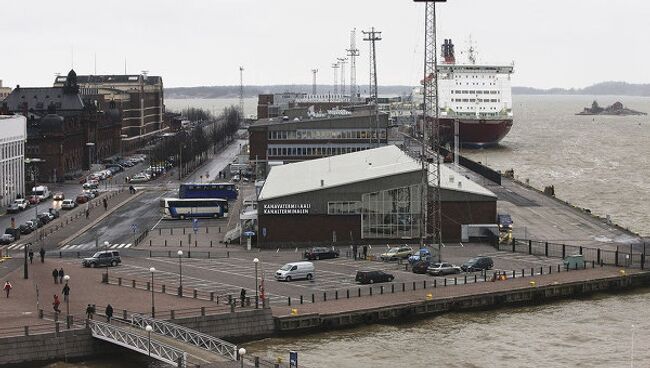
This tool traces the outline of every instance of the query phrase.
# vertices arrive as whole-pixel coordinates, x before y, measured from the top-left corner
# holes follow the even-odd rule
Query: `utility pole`
[[[421,230],[421,245],[424,245],[428,225],[427,216],[429,202],[431,206],[431,219],[432,239],[438,246],[438,262],[441,262],[441,204],[440,181],[440,163],[439,148],[440,144],[439,125],[438,98],[437,52],[436,39],[436,23],[435,2],[446,2],[446,0],[413,0],[417,2],[425,2],[425,43],[424,64],[423,97],[424,106],[423,111],[422,166],[422,181],[423,203],[427,203],[422,214],[422,222],[424,226]],[[432,150],[432,163],[434,167],[430,170],[427,154],[430,146]],[[432,123],[432,128],[430,133],[427,126],[429,119]],[[430,203],[428,192],[431,188]],[[429,134],[431,135],[429,143]]]
[[[332,67],[333,71],[334,81],[333,87],[334,85],[334,95],[337,95],[338,93],[338,68],[340,67],[338,61],[337,63],[333,63],[331,67]]]
[[[243,120],[244,114],[244,96],[243,77],[243,73],[244,69],[241,65],[239,68],[240,72],[240,87],[239,106],[239,110],[242,118]]]
[[[363,40],[370,42],[370,99],[369,103],[374,105],[371,110],[371,131],[373,127],[374,122],[374,133],[377,139],[377,147],[380,143],[377,98],[378,95],[377,86],[376,51],[376,41],[381,41],[381,32],[372,27],[370,31],[361,31],[365,36]],[[372,133],[371,135],[370,140],[372,144]]]
[[[346,65],[348,59],[346,58],[337,58],[338,61],[341,69],[341,95],[345,95],[346,86],[345,79],[345,63]]]
[[[356,79],[356,57],[359,56],[359,51],[356,47],[356,28],[351,31],[350,42],[350,49],[347,49],[347,55],[350,60],[350,92],[351,102],[356,102],[358,94],[357,90]]]
[[[311,71],[313,75],[312,90],[312,94],[315,95],[317,94],[317,77],[318,69],[312,69]]]

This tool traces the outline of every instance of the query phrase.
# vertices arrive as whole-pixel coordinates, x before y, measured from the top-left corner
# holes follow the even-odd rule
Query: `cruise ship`
[[[468,62],[464,64],[456,63],[454,45],[450,39],[446,39],[442,45],[442,52],[443,62],[438,65],[438,100],[440,128],[440,135],[442,143],[453,143],[454,137],[454,124],[458,124],[459,141],[461,146],[478,148],[495,146],[508,134],[513,124],[513,119],[511,85],[511,76],[514,69],[513,65],[499,65],[477,64],[473,48],[468,49]],[[422,87],[414,91],[414,101],[422,101]]]

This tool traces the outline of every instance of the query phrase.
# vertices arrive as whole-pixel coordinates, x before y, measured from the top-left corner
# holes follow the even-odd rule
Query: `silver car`
[[[427,268],[427,273],[434,276],[440,276],[450,274],[457,274],[462,272],[461,268],[450,263],[441,262],[443,263],[435,263]]]

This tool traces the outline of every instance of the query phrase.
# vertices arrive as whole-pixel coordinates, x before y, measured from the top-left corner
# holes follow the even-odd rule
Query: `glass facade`
[[[421,192],[420,185],[411,185],[413,186],[403,187],[368,193],[362,195],[362,224],[361,235],[363,239],[384,238],[416,238],[420,236],[421,209]]]
[[[328,215],[352,215],[361,213],[361,206],[360,202],[356,201],[351,201],[347,202],[328,202]]]
[[[340,139],[353,140],[377,139],[377,134],[379,134],[380,139],[386,139],[386,130],[384,129],[377,130],[363,129],[299,129],[297,130],[272,130],[268,131],[268,140],[331,140],[333,139],[338,140]]]

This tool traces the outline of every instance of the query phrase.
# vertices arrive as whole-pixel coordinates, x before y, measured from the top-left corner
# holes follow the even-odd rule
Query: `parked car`
[[[28,205],[29,207],[29,203],[27,200],[23,199],[16,199],[15,201],[14,199],[14,204],[16,204],[19,208],[21,211],[27,209]]]
[[[119,251],[100,251],[95,253],[92,257],[84,258],[82,262],[83,267],[90,267],[92,268],[106,266],[111,266],[115,267],[121,263],[121,259]]]
[[[399,259],[404,259],[410,257],[413,253],[413,249],[409,246],[401,246],[399,247],[392,247],[386,252],[380,255],[380,258],[384,261],[389,261]]]
[[[55,201],[61,201],[65,199],[65,197],[64,193],[60,192],[56,192],[55,194],[54,192],[53,199]]]
[[[143,174],[137,174],[129,180],[130,183],[134,183],[135,184],[140,183],[144,183],[148,181],[149,181],[149,177]]]
[[[77,205],[77,204],[74,200],[70,199],[64,199],[61,205],[62,210],[63,209],[74,209]]]
[[[88,182],[83,184],[82,186],[83,190],[88,190],[97,189],[99,185],[98,186],[98,182],[94,181],[90,182]]]
[[[48,212],[44,212],[42,213],[37,215],[38,218],[42,218],[46,220],[45,223],[48,223],[54,220],[55,219],[54,215]]]
[[[75,200],[77,204],[81,204],[85,203],[89,201],[89,198],[83,193],[82,193],[78,195],[77,196]]]
[[[5,233],[6,234],[10,234],[14,239],[15,240],[19,240],[20,238],[20,230],[15,228],[6,228]]]
[[[461,267],[456,266],[450,263],[443,262],[441,263],[435,263],[428,267],[427,271],[430,275],[437,276],[441,276],[451,274],[457,274],[462,272]]]
[[[423,274],[427,273],[427,270],[430,265],[430,261],[421,260],[423,261],[417,261],[412,267],[412,272],[418,274]]]
[[[7,233],[0,235],[0,245],[6,245],[11,243],[15,241],[15,238],[10,234],[5,234]]]
[[[33,219],[25,222],[28,224],[30,224],[35,230],[41,227],[42,225],[40,221],[36,218],[37,219]]]
[[[357,271],[355,281],[364,284],[370,284],[386,282],[392,282],[394,279],[394,275],[390,274],[383,271],[374,270],[372,271]]]
[[[421,261],[425,261],[430,262],[432,255],[430,251],[426,248],[421,248],[414,254],[408,258],[408,260],[409,264],[413,265]]]
[[[49,214],[51,214],[55,219],[60,217],[60,211],[54,208],[49,208],[48,210]]]
[[[35,195],[30,195],[27,199],[28,203],[32,205],[34,205],[40,203],[40,197]]]
[[[332,258],[338,258],[340,254],[338,250],[333,248],[321,247],[312,247],[314,248],[307,249],[304,253],[304,258],[310,260],[316,260]]]
[[[302,261],[304,262],[294,262],[286,264],[276,271],[275,276],[276,280],[283,280],[289,282],[292,280],[301,279],[305,279],[310,280],[314,278],[315,272],[315,268],[313,264],[314,263]]]
[[[510,215],[505,213],[501,213],[497,215],[497,223],[501,232],[506,231],[512,230],[513,226],[513,221]]]
[[[31,233],[36,230],[33,225],[29,222],[22,224],[19,226],[19,230],[22,235],[26,235]]]
[[[464,263],[461,267],[462,271],[469,272],[487,270],[491,269],[493,266],[493,261],[490,257],[482,256],[472,258]]]
[[[91,190],[85,190],[84,189],[83,194],[90,199],[92,199],[96,197],[96,193]]]
[[[21,211],[21,208],[15,203],[13,203],[7,207],[7,213],[17,213]]]

